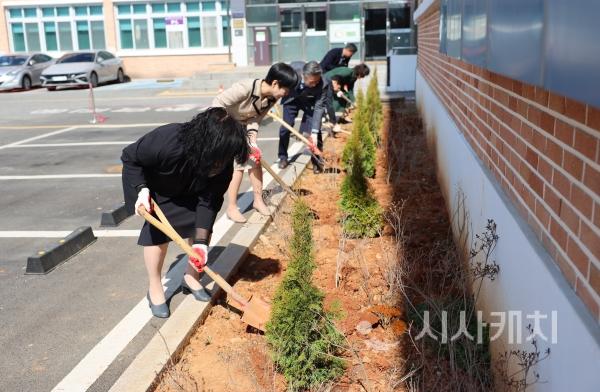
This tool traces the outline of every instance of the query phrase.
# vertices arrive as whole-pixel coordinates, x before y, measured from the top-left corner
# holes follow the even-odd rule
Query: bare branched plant
[[[540,374],[535,370],[538,364],[548,358],[550,354],[550,347],[542,352],[539,350],[537,339],[532,338],[531,343],[533,347],[532,351],[526,350],[512,350],[506,351],[500,355],[496,366],[496,370],[506,390],[510,392],[524,392],[530,387],[540,382]],[[530,323],[527,327],[531,337],[535,333],[533,328]]]

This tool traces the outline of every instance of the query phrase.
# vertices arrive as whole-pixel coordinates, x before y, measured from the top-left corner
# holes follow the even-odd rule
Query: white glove
[[[262,157],[262,152],[258,146],[255,142],[250,142],[249,145],[251,149],[251,151],[249,155],[249,158],[257,164],[260,164],[260,161]]]
[[[189,257],[189,262],[198,272],[202,272],[204,267],[207,263],[208,251],[208,246],[204,244],[192,244],[192,248],[199,257]]]
[[[335,126],[334,124],[333,131],[334,133],[338,133],[341,132],[342,129],[340,124],[336,124]]]
[[[336,95],[337,95],[338,98],[342,98],[344,95],[342,91],[338,91]]]
[[[135,214],[139,216],[138,210],[139,206],[143,205],[146,210],[147,211],[151,213],[152,212],[152,208],[150,199],[150,193],[149,189],[147,187],[143,188],[139,191],[137,200],[135,204]]]

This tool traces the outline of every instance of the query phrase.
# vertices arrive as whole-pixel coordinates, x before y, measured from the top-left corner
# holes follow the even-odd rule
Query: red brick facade
[[[596,319],[600,321],[600,109],[552,93],[541,88],[514,80],[439,53],[439,6],[433,5],[418,21],[418,70],[439,98],[473,150],[493,175],[553,258],[565,277]]]

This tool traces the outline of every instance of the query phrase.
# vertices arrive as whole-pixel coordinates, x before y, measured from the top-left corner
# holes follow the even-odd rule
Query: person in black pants
[[[351,58],[357,51],[356,45],[349,43],[343,48],[336,48],[329,50],[320,63],[323,74],[335,68],[340,67],[348,67],[349,62]]]
[[[317,147],[321,151],[323,144],[321,129],[322,117],[328,109],[329,88],[329,84],[322,76],[322,69],[316,61],[310,61],[303,66],[302,71],[302,81],[295,89],[291,90],[287,97],[282,98],[281,104],[283,105],[283,119],[289,125],[294,126],[295,119],[299,111],[303,110],[303,115],[300,128],[300,132],[304,134],[310,133],[310,140],[313,144],[310,148],[313,153],[312,161],[314,173],[320,173],[323,169],[323,163],[321,159],[314,156]],[[288,149],[290,136],[290,132],[285,126],[281,126],[279,134],[279,146],[278,150],[279,162],[279,167],[283,169],[288,166]]]
[[[138,214],[138,208],[145,208],[149,213],[153,211],[152,199],[157,203],[171,224],[181,237],[193,240],[192,247],[199,257],[190,259],[181,285],[184,290],[192,293],[197,300],[207,301],[211,298],[199,282],[199,273],[193,265],[206,265],[208,246],[217,214],[223,204],[223,196],[232,178],[233,162],[243,163],[248,159],[249,151],[248,140],[245,127],[228,114],[224,108],[210,108],[185,123],[169,124],[159,127],[143,136],[134,143],[124,148],[121,158],[123,165],[122,180],[127,212]],[[148,302],[154,316],[164,318],[170,315],[161,283],[161,271],[170,238],[145,221],[137,243],[144,247],[144,258],[149,280]]]

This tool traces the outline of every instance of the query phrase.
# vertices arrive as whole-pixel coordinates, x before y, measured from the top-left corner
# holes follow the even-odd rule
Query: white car
[[[88,51],[84,52],[76,52],[67,54],[58,59],[55,64],[47,68],[42,74],[41,78],[42,82],[42,86],[51,91],[55,90],[57,87],[90,85],[95,87],[102,83],[111,81],[124,82],[125,76],[123,61],[117,57],[106,51]]]
[[[0,90],[8,90],[19,89],[28,90],[33,86],[41,85],[40,77],[43,71],[54,63],[55,60],[50,56],[40,53],[33,53],[31,54],[12,54],[0,55]]]

